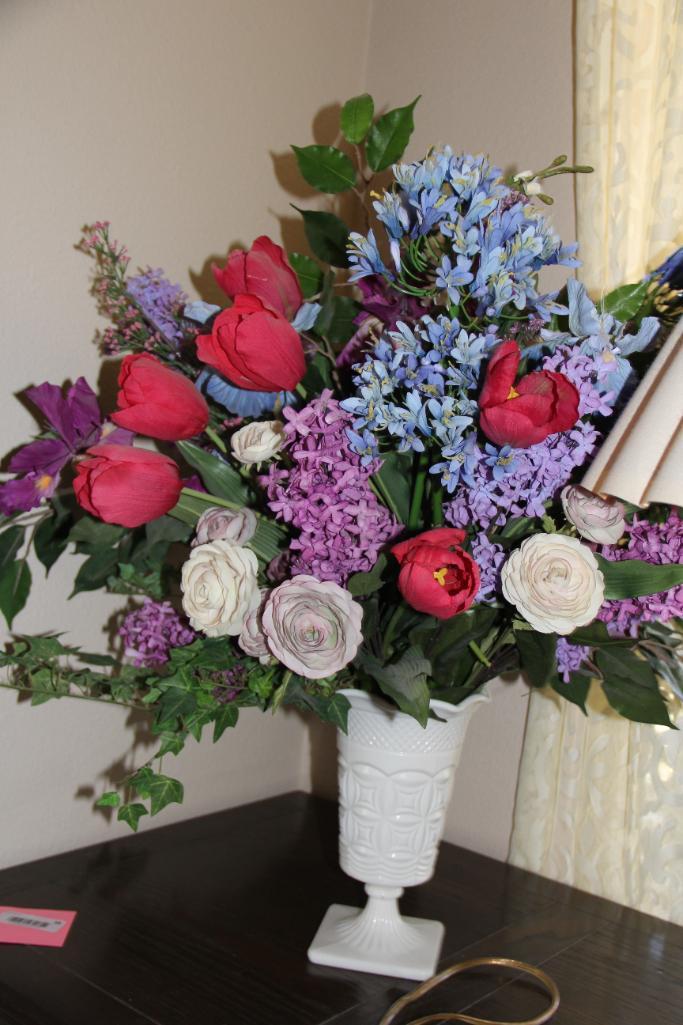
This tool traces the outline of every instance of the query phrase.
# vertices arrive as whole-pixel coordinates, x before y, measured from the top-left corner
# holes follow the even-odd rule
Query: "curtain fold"
[[[597,685],[589,698],[589,715],[549,692],[532,693],[517,795],[510,859],[511,863],[683,925],[683,714],[676,715],[680,731],[627,722],[610,711]],[[637,281],[683,243],[683,17],[680,3],[675,0],[575,0],[575,75],[576,163],[593,165],[595,174],[577,176],[577,231],[582,265],[578,275],[595,298],[620,284]]]

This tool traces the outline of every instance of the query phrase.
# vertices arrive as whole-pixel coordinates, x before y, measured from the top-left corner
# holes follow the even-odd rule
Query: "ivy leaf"
[[[185,742],[185,735],[181,732],[165,732],[161,734],[161,743],[156,755],[159,759],[166,754],[178,755],[183,750]]]
[[[118,807],[121,802],[121,796],[115,791],[104,792],[95,803],[95,807]]]
[[[195,444],[188,441],[178,441],[177,447],[189,465],[199,473],[205,485],[213,495],[242,506],[248,503],[248,493],[243,481],[238,472],[223,459],[205,451]],[[211,496],[207,496],[209,504]]]
[[[336,194],[347,190],[355,185],[356,179],[354,165],[347,155],[333,146],[311,145],[304,147],[292,146],[301,175],[309,185],[325,193]]]
[[[625,322],[635,318],[647,298],[650,284],[647,280],[635,284],[623,285],[609,293],[603,300],[603,307],[604,311],[613,315],[618,321]]]
[[[534,631],[520,631],[515,631],[515,640],[520,653],[521,661],[521,667],[533,687],[543,687],[549,682],[556,670],[556,660],[555,656],[557,640],[555,633],[545,634]]]
[[[137,832],[140,818],[145,815],[149,814],[144,805],[140,803],[123,804],[118,811],[117,817],[118,821],[126,822],[133,831]]]
[[[237,723],[239,714],[239,710],[236,705],[229,703],[221,707],[217,712],[214,719],[213,743],[217,742],[225,731],[226,729],[234,727]]]
[[[183,803],[184,791],[183,785],[179,781],[161,774],[155,774],[149,784],[150,806],[150,812],[153,817],[171,803]]]
[[[318,258],[335,267],[348,267],[348,261],[346,247],[350,229],[335,215],[327,212],[303,210],[295,206],[294,207],[303,217],[306,236],[312,251]]]
[[[653,564],[636,559],[613,562],[596,555],[599,567],[605,579],[605,600],[611,600],[652,595],[683,584],[683,564]]]
[[[405,107],[393,109],[378,119],[371,129],[368,138],[366,149],[368,163],[372,171],[380,172],[399,160],[405,151],[414,127],[413,114],[414,109],[420,97],[418,96],[412,103]]]
[[[373,593],[379,589],[383,583],[382,575],[387,565],[387,558],[384,553],[380,553],[376,563],[370,571],[366,572],[359,572],[352,575],[348,580],[346,585],[349,592],[356,597],[363,597]]]
[[[3,571],[0,580],[0,608],[10,629],[15,616],[23,609],[27,601],[31,585],[31,575],[29,567],[25,559],[13,563]]]
[[[296,273],[304,298],[309,298],[318,294],[322,286],[323,274],[322,268],[312,259],[306,255],[294,252],[290,254],[288,258],[291,265]]]
[[[342,109],[340,119],[340,125],[342,133],[347,141],[353,144],[358,144],[362,142],[371,126],[374,113],[374,100],[369,94],[365,93],[347,100]]]
[[[602,687],[609,703],[619,714],[634,721],[671,726],[666,703],[660,693],[656,677],[650,665],[637,657],[630,651],[618,648],[611,648],[597,651],[595,657],[596,664],[603,676]]]
[[[160,701],[155,721],[155,729],[160,729],[177,726],[178,722],[196,710],[196,698],[192,692],[176,687],[170,687],[165,692]]]

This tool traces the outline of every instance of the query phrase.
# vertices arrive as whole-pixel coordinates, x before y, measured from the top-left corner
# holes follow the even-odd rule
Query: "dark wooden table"
[[[362,904],[362,887],[338,870],[336,850],[336,805],[298,792],[0,872],[0,904],[78,910],[78,916],[64,949],[0,945],[0,1025],[336,1025],[375,1025],[391,1002],[415,984],[381,977],[311,966],[305,951],[329,902]],[[442,965],[485,954],[511,957],[542,965],[561,988],[562,1004],[555,1025],[679,1025],[683,1020],[683,929],[444,843],[434,880],[405,894],[401,907],[408,914],[441,918],[447,927]],[[489,970],[450,981],[419,1011],[467,1010],[474,1016],[512,1020],[534,1016],[546,1006],[546,998],[530,983],[501,976]]]

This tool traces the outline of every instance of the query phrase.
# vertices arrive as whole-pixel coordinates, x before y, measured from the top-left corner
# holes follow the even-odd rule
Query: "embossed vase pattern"
[[[470,717],[477,704],[488,699],[480,692],[459,707],[433,701],[432,707],[444,722],[432,718],[425,729],[412,718],[360,691],[346,691],[351,704],[348,720],[348,734],[339,734],[340,865],[347,874],[365,883],[400,886],[418,885],[432,877],[442,835],[454,777]]]

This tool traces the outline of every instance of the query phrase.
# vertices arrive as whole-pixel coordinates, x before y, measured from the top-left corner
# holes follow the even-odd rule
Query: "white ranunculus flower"
[[[209,636],[239,635],[246,617],[260,603],[260,594],[257,582],[258,563],[255,554],[248,549],[224,540],[217,540],[194,548],[182,569],[181,585],[183,593],[182,605],[193,628]]]
[[[604,499],[580,486],[566,486],[561,493],[561,500],[566,518],[584,539],[600,544],[614,545],[623,535],[625,528],[624,506],[617,499],[611,498]]]
[[[244,621],[242,629],[238,638],[238,644],[246,654],[258,659],[262,664],[266,664],[274,660],[268,647],[266,638],[263,632],[261,619],[264,605],[270,592],[266,587],[260,590],[260,598],[259,605],[248,613]]]
[[[195,537],[192,543],[192,548],[215,540],[223,540],[242,546],[252,539],[255,533],[257,525],[257,519],[255,513],[247,507],[234,511],[221,507],[211,507],[202,514],[197,523]]]
[[[255,421],[238,429],[231,437],[231,450],[234,457],[240,462],[247,465],[264,462],[274,457],[281,449],[283,438],[283,424],[279,421]]]
[[[320,581],[309,575],[302,574],[285,581],[271,591],[262,613],[262,627],[270,652],[289,669],[307,679],[320,679],[335,674],[353,659],[362,640],[362,609],[349,592],[333,581]]]
[[[587,625],[595,618],[604,598],[604,579],[592,551],[575,538],[560,534],[541,533],[528,538],[509,556],[501,571],[502,588],[505,598],[516,607],[522,616],[536,630],[542,633],[570,634],[577,627]]]

